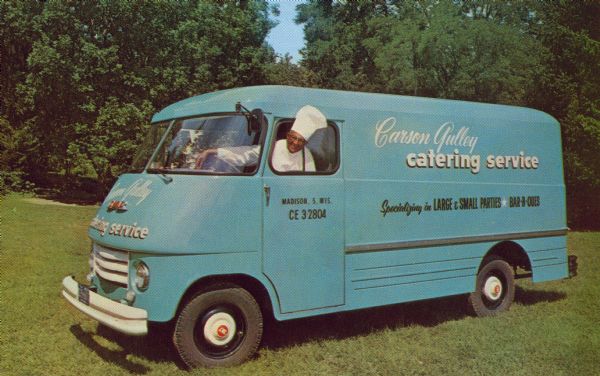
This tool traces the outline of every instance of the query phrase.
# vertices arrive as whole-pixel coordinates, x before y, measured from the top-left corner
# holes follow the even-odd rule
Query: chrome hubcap
[[[235,336],[236,328],[235,319],[230,314],[223,312],[218,312],[208,318],[203,329],[204,338],[211,344],[215,346],[224,346],[230,343]]]
[[[486,281],[483,290],[483,292],[486,298],[492,301],[497,301],[501,297],[503,288],[500,279],[494,276],[490,276]]]

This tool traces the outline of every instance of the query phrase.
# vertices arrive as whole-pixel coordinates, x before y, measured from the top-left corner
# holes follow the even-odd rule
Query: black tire
[[[233,287],[199,293],[186,304],[179,316],[173,334],[173,341],[180,356],[186,365],[191,368],[202,366],[207,367],[225,367],[241,364],[255,353],[261,341],[263,329],[263,322],[260,308],[254,298],[244,289],[237,287]]]
[[[477,276],[476,286],[476,290],[469,295],[469,303],[475,314],[480,317],[494,316],[502,312],[509,310],[514,298],[515,291],[513,270],[507,262],[499,258],[493,257],[486,260],[484,265],[480,269]]]

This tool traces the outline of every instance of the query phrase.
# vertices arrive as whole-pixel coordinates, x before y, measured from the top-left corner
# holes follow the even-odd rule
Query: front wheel
[[[174,343],[182,359],[188,367],[193,368],[200,366],[208,367],[231,366],[242,363],[255,353],[261,340],[263,328],[262,315],[259,307],[254,298],[245,289],[234,287],[200,293],[188,302],[181,312],[176,324],[173,337]]]
[[[498,315],[497,314],[508,310],[514,298],[515,291],[513,270],[507,262],[499,258],[492,258],[481,268],[477,275],[476,288],[475,292],[471,293],[469,297],[469,302],[476,315],[481,317]]]

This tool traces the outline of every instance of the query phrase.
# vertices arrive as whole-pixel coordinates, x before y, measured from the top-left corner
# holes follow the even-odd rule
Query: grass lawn
[[[237,368],[187,371],[183,369],[171,344],[168,330],[157,328],[146,338],[131,338],[99,326],[68,304],[60,295],[62,278],[72,273],[82,282],[86,273],[90,245],[86,235],[87,227],[96,210],[92,207],[54,205],[49,202],[11,194],[0,201],[0,373],[4,375],[126,375],[130,374],[185,375],[389,375],[600,375],[600,233],[570,233],[568,238],[570,253],[579,256],[579,275],[575,279],[533,284],[528,280],[518,280],[515,302],[510,311],[496,318],[477,318],[467,315],[465,296],[447,298],[280,323],[267,322],[263,344],[256,358]]]

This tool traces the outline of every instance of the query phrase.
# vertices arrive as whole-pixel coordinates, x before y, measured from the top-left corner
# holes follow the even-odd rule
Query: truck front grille
[[[128,252],[111,249],[104,247],[95,243],[93,244],[94,264],[94,271],[97,276],[102,279],[114,283],[123,287],[127,288],[128,284],[128,269],[129,257]]]

